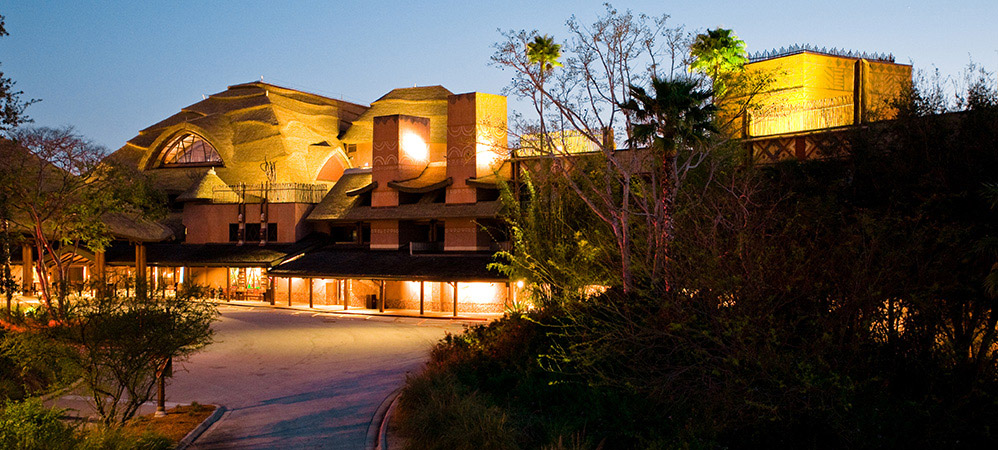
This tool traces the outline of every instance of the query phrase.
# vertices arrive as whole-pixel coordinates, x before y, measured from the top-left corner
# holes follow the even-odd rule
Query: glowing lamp
[[[401,141],[401,148],[402,152],[406,157],[415,162],[424,162],[428,161],[429,155],[429,151],[428,144],[424,141],[422,137],[415,133],[408,132],[403,134]]]

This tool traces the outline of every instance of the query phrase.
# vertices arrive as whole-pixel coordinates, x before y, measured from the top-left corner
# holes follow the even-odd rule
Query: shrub
[[[77,450],[169,450],[175,448],[175,444],[163,435],[147,431],[140,434],[135,434],[122,428],[97,428],[84,435],[78,444]]]
[[[14,450],[29,450],[70,449],[74,447],[76,441],[75,430],[60,419],[61,411],[44,407],[38,399],[21,402],[12,402],[8,401],[0,411],[0,448]]]

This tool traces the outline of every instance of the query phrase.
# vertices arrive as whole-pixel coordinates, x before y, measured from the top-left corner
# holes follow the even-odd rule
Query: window
[[[261,229],[261,223],[245,223],[245,242],[255,242],[261,239],[260,233]],[[268,223],[266,229],[267,237],[267,241],[277,241],[278,236],[277,229],[277,223]],[[239,224],[235,223],[229,223],[229,242],[239,242]]]
[[[181,135],[174,139],[167,145],[162,153],[162,166],[207,166],[220,165],[222,161],[216,149],[202,137],[188,133]]]

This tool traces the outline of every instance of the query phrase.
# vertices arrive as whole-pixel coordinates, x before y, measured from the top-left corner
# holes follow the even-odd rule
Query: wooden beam
[[[385,298],[385,280],[380,280],[379,298],[378,299],[379,312],[384,312]]]
[[[292,306],[292,278],[288,276],[288,306]]]
[[[147,278],[146,269],[147,271],[145,245],[141,242],[135,243],[135,276],[136,296],[143,299],[146,298],[148,291]]]
[[[307,278],[309,284],[308,288],[309,308],[313,308],[313,289],[314,279],[312,278]]]
[[[458,316],[458,283],[456,280],[453,284],[453,316]]]
[[[420,315],[424,315],[424,302],[425,292],[424,281],[420,281]]]
[[[33,291],[34,277],[34,265],[33,254],[31,246],[27,244],[22,244],[22,291],[26,293],[29,291]]]
[[[348,291],[347,280],[338,280],[337,285],[338,289],[342,292],[342,297],[344,310],[348,310]]]

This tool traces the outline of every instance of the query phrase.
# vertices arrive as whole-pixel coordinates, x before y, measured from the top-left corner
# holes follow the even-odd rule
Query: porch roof
[[[239,267],[268,267],[278,262],[301,247],[294,244],[269,244],[261,247],[255,243],[250,243],[240,246],[233,244],[193,244],[171,243],[146,244],[146,257],[148,266]],[[116,242],[106,250],[106,261],[108,265],[116,266],[133,265],[135,261],[135,251],[132,245],[122,242]]]
[[[500,273],[487,267],[493,260],[491,254],[481,253],[437,254],[428,255],[422,254],[413,255],[406,251],[375,251],[362,249],[340,248],[331,246],[307,252],[273,267],[267,272],[271,275],[312,278],[345,278],[386,279],[424,281],[504,281],[509,279]]]

